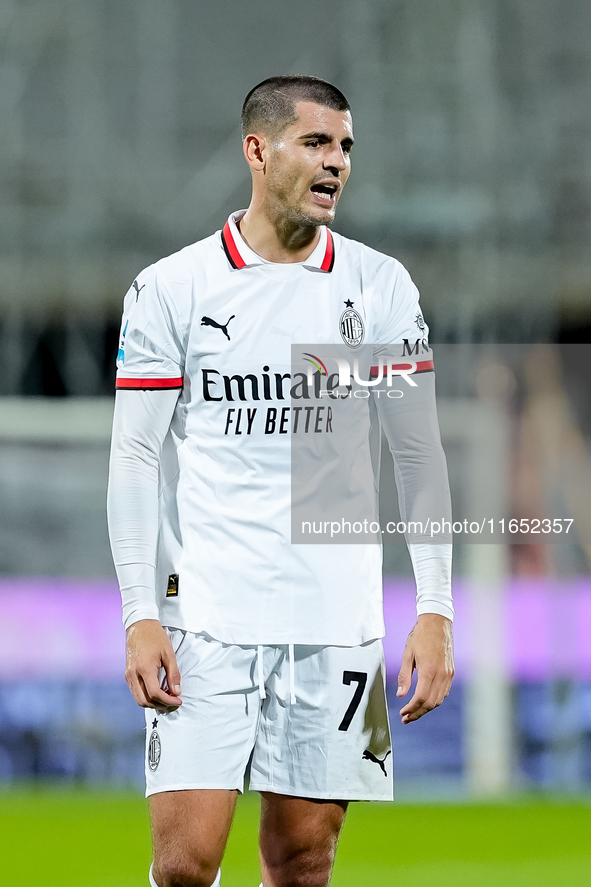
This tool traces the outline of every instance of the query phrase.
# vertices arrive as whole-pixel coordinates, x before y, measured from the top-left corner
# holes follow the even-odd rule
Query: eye
[[[319,147],[321,143],[320,142],[319,140],[311,140],[306,143],[308,147]]]

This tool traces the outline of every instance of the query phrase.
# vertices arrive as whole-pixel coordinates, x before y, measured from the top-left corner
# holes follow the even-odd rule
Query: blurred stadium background
[[[0,502],[0,784],[10,798],[23,782],[138,790],[142,782],[143,720],[122,679],[124,640],[104,518],[109,429],[122,296],[144,266],[222,226],[229,212],[248,204],[249,178],[241,156],[238,119],[243,96],[253,84],[277,72],[309,72],[336,82],[352,103],[355,128],[354,172],[339,208],[336,229],[403,260],[419,287],[432,342],[440,348],[440,417],[455,499],[468,511],[475,500],[507,518],[574,518],[569,543],[533,545],[515,536],[502,545],[462,544],[456,554],[458,675],[447,704],[414,726],[400,729],[392,696],[398,797],[408,801],[499,799],[523,790],[586,797],[591,787],[591,412],[587,345],[591,328],[591,5],[585,0],[313,0],[212,4],[182,0],[0,0]],[[401,545],[385,551],[388,666],[392,681],[414,616],[409,559]]]

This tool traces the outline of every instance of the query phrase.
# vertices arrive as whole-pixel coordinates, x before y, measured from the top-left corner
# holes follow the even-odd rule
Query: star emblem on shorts
[[[158,723],[158,719],[155,718],[153,721],[152,725],[152,729],[154,729],[157,727]]]
[[[348,299],[344,303],[347,309],[348,308],[353,308],[353,301],[352,301]]]

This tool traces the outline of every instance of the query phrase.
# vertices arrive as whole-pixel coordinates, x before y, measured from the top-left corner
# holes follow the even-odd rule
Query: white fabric
[[[316,251],[304,264],[268,264],[247,249],[232,220],[233,237],[248,267],[232,269],[217,234],[157,263],[140,274],[125,299],[118,377],[125,384],[173,384],[182,376],[183,390],[126,390],[117,392],[109,483],[109,532],[123,600],[125,627],[142,618],[159,618],[162,624],[208,634],[230,644],[293,643],[356,645],[383,635],[380,545],[292,545],[290,519],[290,434],[281,430],[281,375],[291,372],[291,342],[335,342],[345,302],[351,300],[364,322],[366,341],[387,344],[428,335],[418,307],[418,294],[406,270],[395,260],[334,233],[335,265],[329,274],[319,270],[328,240],[324,228]],[[433,571],[424,558],[414,558],[421,597],[421,569],[427,570],[431,590]],[[267,373],[272,409],[277,411],[272,430],[263,390]],[[169,574],[179,574],[178,595],[166,596]],[[408,501],[415,495],[421,477],[416,473],[405,494]],[[238,381],[223,381],[239,374],[245,382],[242,401]],[[254,397],[251,375],[259,384],[259,400]],[[438,449],[436,470],[446,470]],[[225,331],[205,322],[207,318],[225,326]],[[420,606],[430,606],[431,591]],[[447,585],[439,596],[450,599]],[[287,388],[282,401],[290,403]]]
[[[259,696],[261,700],[266,699],[266,694],[264,682],[263,650],[263,645],[258,644],[257,647],[257,668],[258,678]]]
[[[163,517],[159,505],[162,500],[162,485],[166,483],[166,464],[162,456],[162,444],[169,431],[169,427],[178,399],[178,391],[119,391],[116,396],[113,426],[108,501],[109,532],[123,603],[123,620],[126,627],[141,619],[158,619],[160,614],[156,592],[156,566],[159,530]]]
[[[297,702],[295,691],[295,678],[294,645],[289,643],[288,648],[289,670],[290,703],[292,705]]]
[[[452,603],[451,588],[452,544],[438,544],[415,543],[408,545],[415,575],[421,579],[417,584],[417,615],[436,613],[453,621],[454,611]]]
[[[222,789],[243,791],[245,771],[251,754],[250,789],[304,797],[353,800],[391,800],[393,788],[391,746],[385,690],[385,669],[381,639],[356,647],[329,647],[294,645],[291,657],[288,645],[263,646],[262,655],[265,698],[261,701],[257,671],[258,645],[241,646],[223,644],[207,636],[167,628],[181,673],[183,705],[168,715],[146,709],[146,794],[187,789]],[[356,707],[350,708],[359,686],[364,690]],[[291,704],[291,688],[295,688],[296,702]],[[349,724],[343,724],[347,711],[351,714]]]
[[[452,524],[451,502],[445,456],[441,446],[436,407],[434,373],[414,375],[416,386],[405,389],[405,400],[395,401],[379,396],[375,401],[377,412],[393,458],[401,517],[405,523],[415,522],[423,527],[431,520]],[[451,585],[452,550],[451,534],[438,533],[434,538],[429,532],[423,533],[418,532],[406,536],[417,585],[417,614],[435,613],[454,620]],[[379,387],[384,394],[385,383]]]

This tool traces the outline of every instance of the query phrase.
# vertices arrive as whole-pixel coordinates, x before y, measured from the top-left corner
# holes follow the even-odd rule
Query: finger
[[[443,683],[442,691],[440,700],[438,704],[441,704],[449,695],[451,691],[451,687],[453,678],[453,672],[450,676],[450,674],[446,675],[445,679]]]
[[[411,707],[406,707],[400,711],[401,719],[403,723],[407,723],[411,721],[417,720],[434,707],[430,702],[422,697],[415,694],[408,705]]]
[[[163,652],[162,657],[162,664],[166,673],[166,681],[171,695],[176,697],[180,696],[181,690],[181,679],[175,655],[171,647]]]
[[[421,705],[412,712],[403,715],[401,718],[402,723],[405,724],[418,720],[426,714],[434,709],[436,705],[424,700]]]
[[[444,679],[438,684],[436,691],[436,700],[435,705],[436,707],[442,704],[444,700],[448,697],[451,687],[451,683]]]
[[[145,686],[142,680],[134,673],[129,673],[125,675],[133,697],[137,704],[142,707],[151,707],[150,701],[146,693]]]
[[[407,643],[402,658],[401,667],[398,676],[398,683],[397,696],[401,697],[407,694],[410,689],[414,667],[414,656]]]
[[[150,707],[157,707],[178,708],[182,703],[178,696],[167,693],[160,685],[158,681],[158,676],[157,672],[151,672],[147,675],[141,675],[145,688],[146,695],[150,702]]]
[[[413,696],[405,706],[400,710],[400,714],[404,722],[417,719],[435,706],[436,695],[433,691],[433,680],[431,676],[420,675]]]
[[[436,706],[440,705],[443,701],[449,695],[454,674],[454,668],[444,665],[437,670],[433,679],[432,687]]]
[[[400,712],[403,723],[417,720],[440,705],[449,693],[452,676],[448,671],[436,672],[434,676],[423,675],[423,680],[419,679],[415,693],[409,702]]]
[[[162,714],[169,713],[178,709],[182,702],[176,696],[173,704],[161,702],[157,699],[151,699],[149,693],[142,678],[140,678],[139,682],[142,688],[143,696],[146,700],[145,704],[142,704],[142,707],[152,709]],[[160,692],[165,694],[165,690]]]

